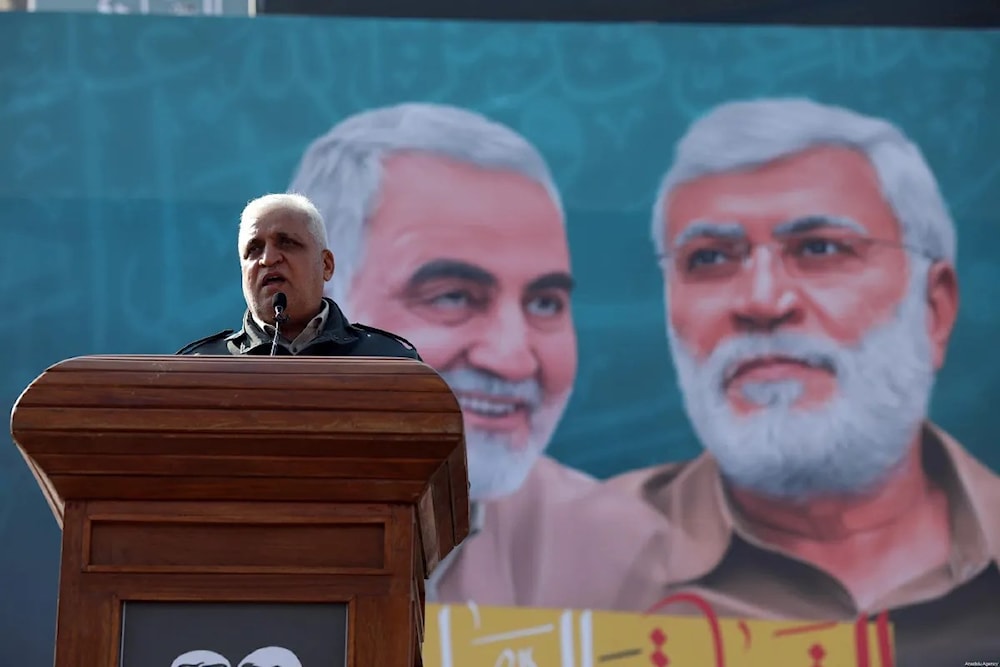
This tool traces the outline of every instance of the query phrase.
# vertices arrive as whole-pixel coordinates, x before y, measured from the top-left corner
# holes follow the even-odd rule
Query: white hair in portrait
[[[718,107],[697,121],[677,145],[674,164],[664,179],[653,213],[653,240],[659,253],[664,252],[664,210],[672,188],[701,176],[755,167],[821,145],[849,146],[865,154],[875,169],[883,195],[898,219],[904,240],[911,248],[907,291],[890,322],[874,326],[857,345],[847,348],[827,338],[786,333],[737,336],[726,340],[700,361],[668,323],[668,337],[687,413],[704,447],[716,458],[725,476],[741,486],[770,496],[799,499],[815,495],[865,492],[889,475],[903,460],[927,412],[934,380],[934,368],[926,322],[928,270],[934,261],[956,262],[956,237],[954,225],[934,177],[919,149],[889,122],[803,99],[739,101]],[[724,371],[739,360],[777,353],[832,368],[839,384],[835,397],[823,407],[792,409],[803,388],[797,382],[771,382],[745,388],[746,397],[764,407],[750,416],[735,415],[722,391]]]

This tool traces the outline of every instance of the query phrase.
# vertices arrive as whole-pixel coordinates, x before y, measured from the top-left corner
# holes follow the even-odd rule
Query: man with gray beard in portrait
[[[619,573],[649,524],[620,525],[604,520],[605,514],[653,514],[639,501],[611,490],[544,454],[569,401],[577,370],[577,346],[570,299],[573,283],[561,198],[542,155],[524,138],[507,127],[468,110],[437,104],[410,103],[363,111],[340,122],[307,148],[289,190],[307,195],[324,215],[331,247],[337,249],[336,269],[327,291],[350,318],[397,332],[417,346],[424,361],[439,372],[454,392],[463,410],[472,506],[472,535],[434,570],[426,586],[427,601],[515,606],[608,607],[617,596],[620,579],[594,576],[597,567],[620,562]],[[613,547],[607,552],[591,547],[599,534]]]
[[[687,414],[706,452],[695,460],[626,474],[608,483],[643,499],[660,514],[662,533],[633,564],[623,606],[669,614],[706,613],[693,602],[696,594],[720,616],[811,621],[889,620],[895,642],[869,646],[885,664],[894,649],[896,665],[945,665],[1000,656],[1000,479],[927,417],[934,378],[943,364],[958,308],[955,228],[935,179],[917,146],[889,122],[804,99],[772,99],[726,103],[697,120],[680,141],[655,206],[652,231],[663,273],[669,342]]]

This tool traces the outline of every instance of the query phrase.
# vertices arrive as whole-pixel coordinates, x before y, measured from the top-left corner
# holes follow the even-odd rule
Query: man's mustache
[[[836,376],[841,376],[846,370],[844,356],[846,352],[843,346],[829,340],[801,334],[780,333],[776,334],[752,334],[733,337],[718,346],[700,366],[702,372],[707,374],[712,386],[722,390],[741,368],[752,362],[772,358],[779,359],[828,370]]]
[[[523,404],[531,411],[535,410],[541,406],[545,392],[536,378],[518,381],[510,381],[490,372],[470,367],[463,367],[439,372],[442,377],[455,393],[467,393],[481,395],[485,398],[493,398],[499,400],[515,401]]]

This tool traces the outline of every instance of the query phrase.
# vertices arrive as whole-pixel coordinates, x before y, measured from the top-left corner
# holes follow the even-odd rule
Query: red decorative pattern
[[[650,656],[651,663],[657,667],[667,667],[670,662],[670,658],[663,652],[663,647],[667,640],[667,636],[661,628],[656,628],[651,633],[649,638],[653,644],[654,649]]]
[[[711,639],[715,654],[714,667],[726,667],[721,628],[718,617],[709,603],[702,597],[694,593],[677,593],[667,596],[643,612],[647,615],[657,613],[674,604],[689,604],[698,608],[710,629]],[[703,667],[711,667],[710,664]],[[656,653],[651,657],[655,658]]]
[[[812,667],[823,667],[823,658],[826,657],[826,652],[821,644],[816,643],[811,646],[808,653],[813,660]]]

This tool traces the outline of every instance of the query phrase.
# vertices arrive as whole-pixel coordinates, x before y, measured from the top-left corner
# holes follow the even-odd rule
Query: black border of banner
[[[257,0],[258,14],[518,21],[589,22],[626,22],[848,26],[971,28],[1000,28],[1000,0]]]

